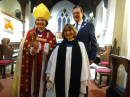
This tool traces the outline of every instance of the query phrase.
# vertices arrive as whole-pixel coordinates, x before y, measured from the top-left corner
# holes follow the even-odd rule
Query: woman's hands
[[[49,76],[48,76],[45,78],[47,82],[51,81],[49,80]]]
[[[33,42],[33,46],[34,48],[32,50],[32,54],[37,54],[37,50],[39,45],[37,42]]]

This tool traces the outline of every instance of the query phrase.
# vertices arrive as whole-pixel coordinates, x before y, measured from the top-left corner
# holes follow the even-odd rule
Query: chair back
[[[3,58],[3,48],[1,44],[0,46],[0,60],[4,59]]]
[[[120,48],[118,47],[119,48],[116,47],[117,43],[117,41],[115,37],[113,44],[113,48],[112,46],[111,49],[109,56],[109,63],[108,67],[111,68],[112,68],[112,58],[110,56],[111,54],[118,55],[119,55],[119,52]]]
[[[9,59],[7,58],[12,59],[13,51],[13,49],[9,48],[9,45],[8,45],[10,41],[10,39],[8,38],[3,38],[2,42],[3,48],[3,54],[5,59]]]
[[[111,44],[106,44],[105,46],[106,50],[102,55],[100,58],[101,61],[109,62],[109,56],[111,49]]]

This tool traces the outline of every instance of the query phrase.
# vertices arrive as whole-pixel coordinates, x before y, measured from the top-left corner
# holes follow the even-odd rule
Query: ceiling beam
[[[74,5],[78,5],[82,7],[83,7],[84,12],[89,13],[91,12],[89,11],[92,11],[94,15],[95,18],[96,16],[96,9],[97,5],[103,0],[67,0],[73,3]],[[31,2],[31,14],[32,12],[34,7],[38,5],[35,5],[39,3],[44,3],[48,8],[49,10],[57,3],[63,0],[30,0]],[[106,2],[109,0],[104,0],[106,4]]]
[[[81,5],[81,1],[80,0],[79,7]]]
[[[88,5],[90,5],[89,2],[90,1],[85,0],[81,0],[85,3],[83,4],[87,4],[87,7],[90,8],[90,6]]]
[[[31,11],[30,9],[31,13],[33,12],[33,8],[37,6],[37,2],[31,2]]]
[[[52,6],[52,1],[50,0],[49,1]]]
[[[108,0],[104,0],[104,6],[107,10],[108,4]]]

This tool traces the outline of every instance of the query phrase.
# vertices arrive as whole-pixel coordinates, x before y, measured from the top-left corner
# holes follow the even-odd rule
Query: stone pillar
[[[120,54],[118,55],[127,57],[128,55],[129,50],[128,47],[130,43],[129,42],[130,38],[129,40],[130,31],[129,28],[130,22],[129,24],[130,18],[130,7],[129,9],[130,4],[130,0],[116,0],[116,7],[115,16],[113,36],[113,41],[115,37],[117,40],[117,46],[121,47],[120,48]],[[119,75],[123,73],[121,72],[124,72],[125,68],[120,65],[118,69],[117,77],[118,75],[120,79],[117,79],[116,85],[117,84],[121,87],[126,88],[126,79],[127,75],[125,72],[125,75]],[[123,76],[123,80],[122,78]]]
[[[124,56],[127,57],[128,47],[129,36],[128,27],[129,13],[130,0],[117,0],[116,3],[115,19],[114,23],[113,39],[113,41],[115,37],[117,40],[117,46],[121,47],[120,48],[120,56]]]
[[[25,25],[25,32],[26,34],[29,30],[29,18],[30,8],[29,3],[26,3],[25,14],[25,22],[26,20]]]

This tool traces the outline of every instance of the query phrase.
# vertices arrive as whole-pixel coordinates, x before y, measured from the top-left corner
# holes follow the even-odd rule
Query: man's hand
[[[33,43],[34,50],[35,48],[37,51],[39,44],[35,42],[34,42]]]
[[[93,60],[89,60],[89,63],[90,65],[95,62]]]

